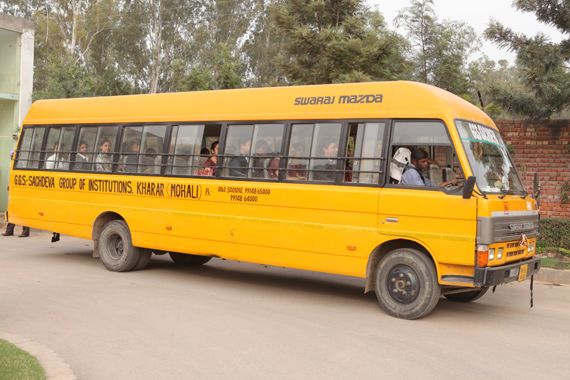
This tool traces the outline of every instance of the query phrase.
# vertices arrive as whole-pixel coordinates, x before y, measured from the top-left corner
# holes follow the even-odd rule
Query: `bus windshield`
[[[477,123],[457,119],[456,124],[458,128],[462,143],[470,163],[473,173],[476,177],[478,186],[480,190],[486,193],[521,194],[525,194],[525,191],[516,171],[507,149],[499,133],[495,130]]]

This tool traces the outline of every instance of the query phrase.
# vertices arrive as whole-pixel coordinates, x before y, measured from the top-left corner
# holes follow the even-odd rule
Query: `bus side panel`
[[[228,181],[207,179],[194,179],[104,176],[89,174],[42,173],[44,187],[32,187],[13,184],[11,195],[15,201],[10,211],[14,221],[38,228],[91,240],[93,223],[100,214],[114,211],[128,222],[135,246],[168,251],[212,255],[230,259],[361,277],[365,277],[366,263],[370,252],[381,243],[377,227],[378,188],[324,185]],[[122,185],[111,188],[95,187],[91,181],[120,181]],[[85,187],[81,190],[77,184],[71,189],[60,188],[71,179],[85,179]],[[22,175],[33,176],[34,172],[18,172]]]
[[[449,195],[441,191],[421,190],[402,188],[384,188],[380,196],[379,207],[379,229],[384,234],[414,240],[426,247],[433,256],[440,280],[445,275],[467,277],[472,277],[473,273],[476,231],[476,223],[477,201],[475,197],[466,200],[459,195]]]

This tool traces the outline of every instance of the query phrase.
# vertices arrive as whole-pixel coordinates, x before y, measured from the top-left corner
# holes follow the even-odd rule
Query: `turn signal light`
[[[479,246],[477,250],[477,266],[480,267],[485,267],[488,265],[489,253],[488,246]]]

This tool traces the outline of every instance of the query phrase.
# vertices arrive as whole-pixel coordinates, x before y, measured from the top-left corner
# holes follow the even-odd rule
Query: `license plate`
[[[528,271],[528,264],[526,264],[522,266],[521,265],[520,270],[518,276],[518,281],[520,282],[526,280]]]
[[[509,274],[509,278],[517,277],[519,274],[519,267],[514,268],[510,269]]]

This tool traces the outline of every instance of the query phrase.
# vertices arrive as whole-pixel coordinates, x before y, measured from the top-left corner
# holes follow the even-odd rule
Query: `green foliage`
[[[544,267],[556,269],[561,269],[566,270],[570,269],[570,263],[561,262],[559,259],[547,257],[545,257],[541,259],[541,266]]]
[[[253,21],[254,28],[251,33],[245,41],[243,50],[245,61],[247,68],[245,81],[252,86],[273,86],[285,84],[284,74],[277,67],[279,54],[283,48],[285,40],[285,36],[281,34],[277,26],[273,21],[272,13],[274,1],[258,1],[259,11]]]
[[[543,218],[540,222],[540,237],[539,244],[543,247],[555,247],[567,249],[570,249],[570,220],[551,218]]]
[[[405,29],[411,45],[411,56],[413,63],[413,78],[417,80],[437,86],[473,101],[467,94],[469,90],[469,84],[466,63],[470,55],[478,49],[479,41],[473,28],[461,22],[439,21],[436,16],[433,7],[433,0],[411,0],[411,6],[402,10],[396,20],[398,25]]]
[[[382,80],[395,79],[405,72],[406,67],[403,55],[404,43],[401,37],[387,30],[382,16],[367,9],[361,0],[336,0],[332,1],[316,0],[307,1],[297,0],[289,0],[275,5],[272,11],[272,16],[279,34],[283,36],[283,47],[277,59],[277,66],[287,82],[297,84],[331,83],[358,80]]]
[[[550,42],[548,38],[541,33],[531,38],[515,32],[497,22],[492,22],[484,33],[486,37],[500,46],[516,52],[519,72],[525,88],[514,91],[499,85],[492,89],[494,99],[509,111],[527,116],[533,119],[549,118],[553,115],[562,112],[570,103],[570,73],[567,69],[567,65],[570,58],[570,40],[567,39],[558,44]],[[513,3],[520,10],[535,13],[539,21],[556,26],[564,35],[570,33],[570,7],[567,3],[556,0],[518,0]]]
[[[479,42],[472,28],[462,23],[438,20],[434,13],[432,0],[412,0],[410,6],[401,11],[396,21],[406,30],[407,38],[389,30],[381,14],[368,8],[364,0],[204,0],[193,2],[182,0],[0,0],[0,13],[30,18],[36,26],[34,84],[35,98],[94,96],[295,84],[354,82],[377,80],[415,79],[444,88],[483,108],[494,117],[531,115],[541,118],[564,109],[570,99],[570,80],[565,65],[570,55],[570,43],[552,44],[542,36],[527,39],[499,25],[488,33],[505,46],[518,51],[518,67],[510,67],[503,62],[496,63],[485,58],[467,64],[471,53],[477,50]],[[556,2],[516,1],[521,10],[536,12],[539,19],[567,31],[567,7]]]
[[[43,370],[36,359],[27,353],[21,350],[12,344],[0,339],[0,379],[42,380],[46,378]]]
[[[67,98],[93,96],[95,92],[96,82],[83,65],[79,65],[70,55],[65,55],[59,59],[49,62],[45,69],[45,73],[46,77],[44,86],[41,90],[34,92],[34,97],[38,99],[51,98]]]

